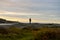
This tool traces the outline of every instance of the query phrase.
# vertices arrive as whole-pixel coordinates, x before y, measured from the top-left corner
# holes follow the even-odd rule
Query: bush
[[[41,31],[37,33],[35,37],[35,40],[60,40],[60,32],[57,31],[59,30],[54,30],[53,28],[53,31],[49,30],[50,31],[43,31],[39,30]]]

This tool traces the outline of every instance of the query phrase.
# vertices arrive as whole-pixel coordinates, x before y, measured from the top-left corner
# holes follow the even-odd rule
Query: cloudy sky
[[[14,17],[16,21],[17,18],[17,22],[19,19],[20,21],[25,19],[28,20],[26,19],[31,18],[35,20],[34,22],[49,22],[50,23],[51,22],[60,23],[59,19],[60,21],[60,0],[0,0],[0,18],[4,18],[13,20]],[[26,22],[28,21],[24,21],[22,22]],[[38,21],[39,20],[41,21]]]

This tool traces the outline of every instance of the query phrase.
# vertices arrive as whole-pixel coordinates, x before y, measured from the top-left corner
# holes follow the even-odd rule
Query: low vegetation
[[[60,40],[60,28],[44,28],[46,27],[42,28],[35,28],[29,27],[23,28],[11,27],[9,28],[5,29],[7,28],[0,28],[0,40]]]

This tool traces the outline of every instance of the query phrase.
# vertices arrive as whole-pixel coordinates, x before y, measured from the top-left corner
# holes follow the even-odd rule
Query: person
[[[31,18],[29,18],[29,22],[31,25]]]

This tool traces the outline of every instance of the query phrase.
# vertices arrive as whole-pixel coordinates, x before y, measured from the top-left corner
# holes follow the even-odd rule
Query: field
[[[4,28],[0,28],[0,40],[60,40],[60,28],[45,28],[47,27],[41,28],[35,28],[33,29],[32,27],[20,28],[15,27],[11,27],[6,29]]]

